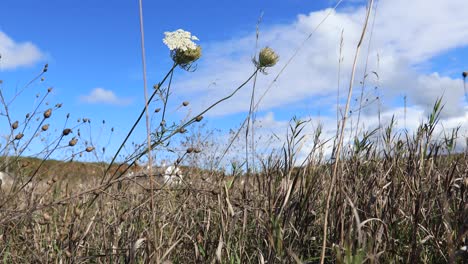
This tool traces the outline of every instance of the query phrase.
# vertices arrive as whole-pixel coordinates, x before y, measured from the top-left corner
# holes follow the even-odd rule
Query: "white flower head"
[[[163,40],[163,42],[171,51],[176,50],[186,51],[189,50],[194,50],[197,48],[197,44],[193,42],[199,40],[196,36],[192,36],[190,32],[182,30],[183,29],[179,29],[173,32],[165,32],[165,37]]]

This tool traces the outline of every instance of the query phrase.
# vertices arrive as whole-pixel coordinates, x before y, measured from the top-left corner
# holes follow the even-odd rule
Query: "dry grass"
[[[154,188],[154,207],[152,212],[150,205],[151,195],[148,180],[133,181],[124,178],[107,188],[99,188],[99,179],[76,176],[60,177],[45,190],[33,193],[24,191],[5,204],[6,194],[1,194],[0,252],[3,259],[10,263],[79,262],[105,263],[114,262],[137,263],[170,261],[174,263],[214,262],[233,263],[267,262],[272,263],[289,262],[318,263],[321,249],[325,204],[324,186],[328,186],[332,170],[331,164],[315,162],[320,153],[312,153],[309,164],[302,167],[288,166],[294,157],[294,149],[290,149],[291,155],[273,155],[262,161],[263,167],[244,195],[242,182],[212,171],[184,168],[186,184],[169,187]],[[336,190],[330,205],[326,263],[389,263],[415,262],[436,263],[454,262],[463,252],[458,249],[466,243],[468,227],[467,187],[468,158],[463,154],[446,154],[447,145],[432,141],[426,149],[427,129],[431,125],[425,124],[414,137],[390,134],[384,139],[385,145],[379,149],[370,139],[362,139],[362,144],[349,149],[339,170]],[[100,164],[58,163],[61,169],[87,173]],[[95,201],[91,203],[97,192],[101,192]],[[158,217],[151,221],[153,213]],[[106,167],[101,164],[101,172]]]

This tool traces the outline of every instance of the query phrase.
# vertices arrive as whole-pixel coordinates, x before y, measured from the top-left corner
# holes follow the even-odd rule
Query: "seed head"
[[[268,47],[265,47],[260,51],[258,61],[254,61],[255,64],[258,68],[263,69],[265,68],[274,66],[278,61],[279,60],[279,56],[276,54],[274,50]]]
[[[88,147],[84,150],[87,152],[92,152],[95,148],[91,146]]]
[[[18,120],[17,122],[16,120],[11,126],[12,129],[14,130],[18,128],[19,124]]]
[[[47,131],[49,127],[49,124],[46,124],[41,127],[42,131]]]
[[[195,151],[195,149],[191,147],[189,147],[188,149],[187,147],[186,153],[190,154],[191,153]]]
[[[184,106],[188,106],[189,104],[189,102],[187,101],[185,101],[181,104]]]
[[[69,141],[69,146],[75,146],[78,141],[78,139],[74,138]]]
[[[160,112],[161,108],[156,108],[155,110],[155,114],[156,113]]]
[[[44,118],[46,119],[50,117],[52,113],[52,109],[48,108],[50,109],[47,109],[44,113]]]
[[[43,70],[44,73],[48,71],[48,64],[45,64]]]
[[[179,129],[179,132],[183,134],[184,133],[187,131],[186,129],[182,127],[182,128]]]
[[[69,135],[72,131],[70,128],[65,128],[62,133],[65,137],[66,136]]]
[[[196,122],[200,122],[203,118],[204,117],[200,115],[196,117],[195,120]]]
[[[15,136],[15,140],[21,140],[19,139],[23,138],[24,134],[23,133],[19,133]]]
[[[189,49],[185,50],[185,51],[180,49],[174,50],[171,52],[171,56],[174,62],[178,64],[184,68],[188,66],[200,58],[202,54],[202,50],[200,46],[198,46],[194,49]]]
[[[53,90],[52,86],[51,88],[50,86],[47,91],[49,93]]]

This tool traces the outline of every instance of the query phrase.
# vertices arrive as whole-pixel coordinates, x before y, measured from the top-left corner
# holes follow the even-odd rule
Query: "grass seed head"
[[[19,139],[23,138],[24,134],[23,133],[19,133],[15,136],[15,140],[21,140]]]

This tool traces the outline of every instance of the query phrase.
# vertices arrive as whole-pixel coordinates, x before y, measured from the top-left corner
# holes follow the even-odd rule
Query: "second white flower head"
[[[163,40],[164,44],[172,51],[173,50],[179,50],[184,51],[196,49],[197,47],[196,43],[192,42],[195,40],[199,40],[196,36],[192,36],[190,32],[182,30],[183,29],[179,29],[173,32],[165,32],[165,37]]]

